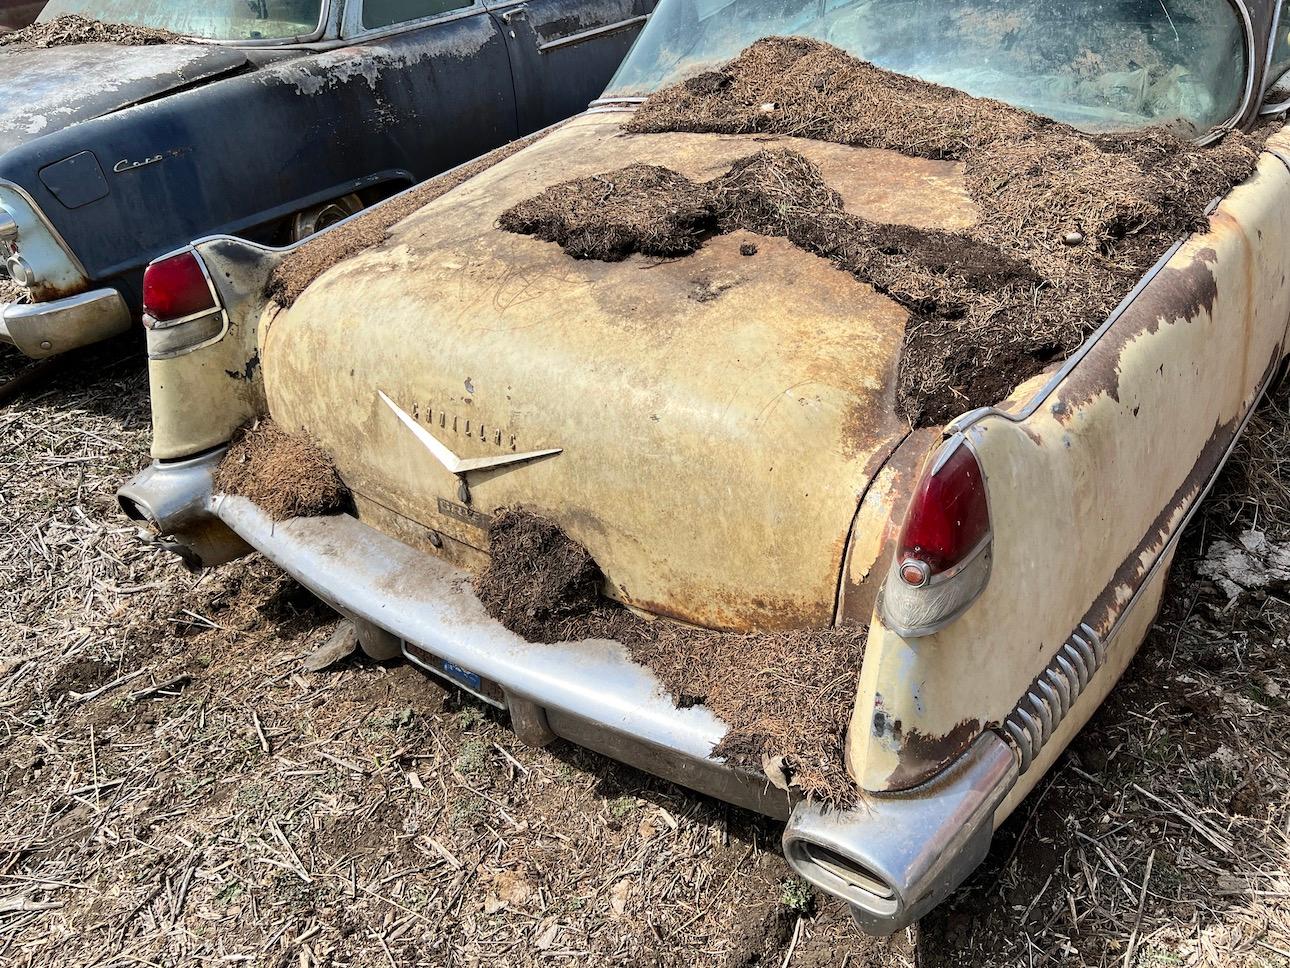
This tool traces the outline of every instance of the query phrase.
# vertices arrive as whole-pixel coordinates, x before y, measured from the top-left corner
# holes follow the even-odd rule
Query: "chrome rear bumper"
[[[500,697],[520,738],[537,746],[559,737],[690,788],[788,822],[784,835],[785,856],[797,871],[820,888],[848,901],[864,930],[887,935],[916,919],[949,894],[984,857],[992,835],[994,813],[1017,777],[1016,752],[993,732],[985,733],[955,765],[925,786],[894,797],[868,797],[852,812],[830,812],[790,796],[760,775],[709,756],[728,726],[703,706],[678,709],[649,670],[633,662],[625,646],[607,639],[536,645],[505,629],[485,612],[465,573],[344,515],[274,522],[247,499],[213,493],[213,477],[222,449],[190,460],[154,465],[118,492],[123,507],[132,518],[151,521],[166,546],[196,566],[220,563],[254,547],[358,626],[366,648],[379,655],[405,654],[412,662],[441,675],[426,654],[500,687]]]
[[[116,289],[104,288],[53,301],[37,303],[6,303],[0,306],[0,341],[10,343],[27,356],[38,359],[51,356],[110,338],[129,329],[132,317],[125,300]]]

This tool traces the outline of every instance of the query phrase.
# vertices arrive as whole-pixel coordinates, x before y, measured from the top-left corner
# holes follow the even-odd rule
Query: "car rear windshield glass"
[[[1010,103],[1095,132],[1165,124],[1183,134],[1199,134],[1234,117],[1242,104],[1248,67],[1242,21],[1234,6],[1221,0],[817,0],[663,0],[608,88],[608,96],[644,95],[660,87],[722,64],[758,38],[775,35],[807,36],[828,42],[878,66]]]
[[[267,39],[287,39],[314,33],[320,25],[323,0],[51,0],[38,19],[44,23],[64,14],[76,14],[90,19],[168,30],[181,35],[223,41]]]

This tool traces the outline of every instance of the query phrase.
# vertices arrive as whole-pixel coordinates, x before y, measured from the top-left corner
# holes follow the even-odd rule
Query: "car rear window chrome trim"
[[[345,43],[366,43],[388,39],[432,26],[491,13],[489,6],[482,0],[474,0],[468,4],[442,13],[389,25],[369,28],[363,26],[361,4],[355,1],[348,4],[340,26],[340,34]]]
[[[319,41],[325,38],[333,24],[333,0],[323,0],[320,9],[320,19],[317,27],[312,32],[287,37],[267,38],[214,38],[186,35],[185,39],[200,45],[233,48],[251,48],[255,49],[292,48]]]

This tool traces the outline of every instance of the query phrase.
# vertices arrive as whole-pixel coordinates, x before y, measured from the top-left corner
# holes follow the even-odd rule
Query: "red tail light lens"
[[[143,304],[145,314],[160,322],[182,319],[217,307],[205,274],[194,252],[187,250],[150,264],[145,272],[143,286]]]
[[[907,584],[918,587],[961,564],[979,548],[991,531],[985,484],[979,464],[971,449],[960,437],[946,445],[954,450],[947,456],[942,453],[917,486],[907,514],[896,557],[900,577]]]

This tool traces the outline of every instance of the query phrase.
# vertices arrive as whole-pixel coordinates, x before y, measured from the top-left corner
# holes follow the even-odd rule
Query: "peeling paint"
[[[309,57],[267,67],[260,72],[259,79],[266,84],[283,83],[292,84],[301,96],[313,96],[361,79],[376,93],[382,76],[387,70],[404,70],[431,59],[438,61],[444,58],[468,58],[476,54],[495,36],[492,25],[485,15],[464,19],[455,30],[445,33],[421,32],[378,45],[353,45],[315,54]]]
[[[82,121],[93,119],[180,87],[228,73],[247,64],[244,53],[230,48],[198,45],[121,47],[113,45],[90,44],[48,49],[0,48],[0,74],[5,78],[5,97],[0,103],[0,152],[8,151],[34,138]]]

